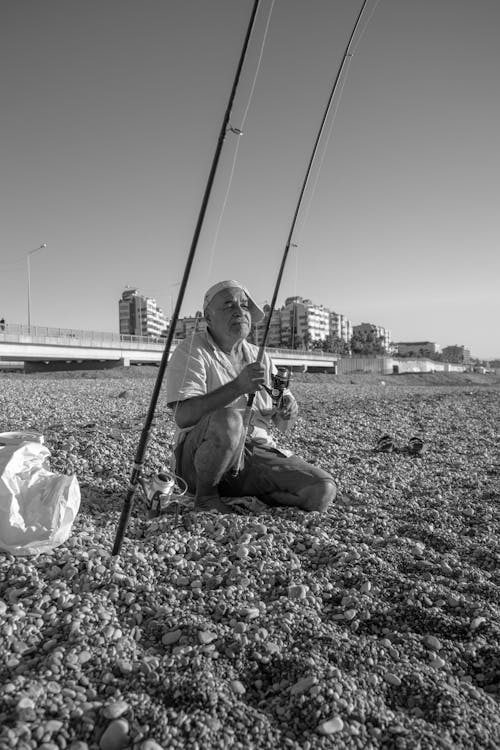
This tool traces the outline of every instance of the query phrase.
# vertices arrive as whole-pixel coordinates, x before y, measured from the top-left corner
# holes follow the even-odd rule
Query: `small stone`
[[[180,639],[182,635],[182,631],[180,629],[168,632],[163,635],[161,640],[163,645],[171,645],[175,643]]]
[[[201,644],[208,644],[217,639],[218,636],[217,633],[210,631],[198,631],[198,639]]]
[[[239,695],[243,695],[246,691],[246,689],[242,682],[238,680],[232,680],[230,684],[234,692]]]
[[[105,706],[102,710],[102,713],[105,718],[112,719],[116,719],[120,717],[129,710],[129,705],[126,701],[122,700],[118,700]]]
[[[340,716],[336,716],[326,721],[319,724],[317,731],[319,734],[326,735],[330,735],[340,731],[344,728],[344,722]]]
[[[401,686],[402,682],[400,678],[395,674],[388,671],[385,675],[385,680],[390,684],[396,687],[397,687]]]
[[[429,649],[434,651],[438,651],[442,649],[442,644],[440,640],[436,637],[432,635],[426,635],[423,639],[424,645]]]
[[[470,626],[471,630],[475,630],[477,629],[486,622],[486,618],[482,616],[478,616],[471,621]]]
[[[44,731],[48,733],[53,734],[59,732],[63,726],[63,722],[55,719],[52,719],[45,723],[44,727]]]
[[[250,620],[259,617],[260,613],[259,609],[256,607],[249,607],[242,610],[241,614]]]
[[[294,599],[302,599],[306,598],[309,588],[306,584],[298,584],[296,585],[292,585],[288,586],[288,594],[289,598]]]
[[[298,680],[295,684],[291,686],[290,691],[291,695],[297,695],[305,692],[311,688],[317,681],[314,676],[308,676]]]
[[[164,750],[163,746],[162,746],[152,739],[147,739],[142,742],[140,746],[140,750]]]
[[[439,656],[435,656],[430,662],[430,666],[437,669],[440,669],[444,667],[446,663],[444,659]]]
[[[360,588],[360,592],[366,594],[370,592],[372,588],[372,585],[370,581],[367,581],[363,583]]]
[[[120,718],[115,720],[110,723],[103,733],[100,740],[99,745],[100,750],[123,750],[129,743],[129,739],[128,735],[129,731],[129,723],[124,719]]]
[[[17,710],[29,709],[33,709],[35,708],[35,704],[33,700],[28,697],[24,697],[19,700],[19,701],[16,706]]]
[[[344,619],[348,621],[349,621],[353,620],[356,616],[357,614],[357,610],[355,609],[349,609],[344,612]]]

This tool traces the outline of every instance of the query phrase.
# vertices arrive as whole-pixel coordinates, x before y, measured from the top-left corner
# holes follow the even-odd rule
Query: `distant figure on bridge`
[[[274,505],[294,506],[307,511],[325,511],[337,495],[333,478],[327,472],[284,450],[278,448],[270,433],[272,423],[283,433],[295,422],[298,412],[297,402],[287,387],[278,402],[271,397],[273,376],[278,371],[267,354],[258,362],[258,348],[246,341],[253,324],[263,319],[264,313],[253,300],[245,287],[235,280],[226,280],[213,285],[205,294],[203,310],[208,330],[195,333],[176,346],[166,370],[168,406],[172,409],[177,426],[175,450],[176,473],[187,483],[188,489],[195,497],[195,510],[230,512],[237,498],[254,497]],[[255,393],[249,430],[245,435],[244,416],[247,403],[247,394]],[[239,461],[243,447],[243,467]]]
[[[3,318],[1,319],[0,320],[0,330],[5,330],[5,319]]]

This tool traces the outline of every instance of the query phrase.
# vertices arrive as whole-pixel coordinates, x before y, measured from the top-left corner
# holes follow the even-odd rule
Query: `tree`
[[[348,356],[350,353],[350,349],[348,343],[342,339],[336,334],[330,334],[322,341],[322,345],[323,351],[333,353],[344,356]]]
[[[353,355],[364,356],[375,356],[385,354],[384,340],[382,336],[377,336],[376,330],[364,331],[366,330],[356,330],[353,334],[351,341],[351,347]]]

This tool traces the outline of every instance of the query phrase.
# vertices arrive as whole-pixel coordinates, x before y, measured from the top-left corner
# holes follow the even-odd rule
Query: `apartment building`
[[[452,345],[443,348],[442,352],[444,360],[451,363],[464,364],[470,364],[471,360],[471,355],[470,350],[466,349],[464,346]]]
[[[282,337],[288,339],[293,348],[296,344],[296,340],[300,339],[305,344],[316,341],[324,341],[330,333],[330,311],[322,305],[313,304],[311,300],[295,296],[286,299],[284,307],[281,311]]]
[[[353,326],[350,320],[345,315],[331,311],[330,312],[330,333],[333,337],[337,337],[342,341],[350,345],[351,340],[353,333]]]
[[[199,315],[186,317],[178,319],[174,336],[176,338],[187,338],[197,332],[206,330],[207,326],[206,321],[200,313]]]
[[[381,342],[385,352],[391,354],[394,350],[394,346],[391,341],[391,331],[381,326],[369,323],[361,323],[361,324],[353,326],[353,334],[357,332],[362,333],[374,333],[376,337],[382,340]]]
[[[168,321],[161,308],[159,307],[154,299],[140,294],[139,290],[135,288],[127,288],[122,294],[119,304],[119,328],[120,334],[159,338],[164,335],[168,326]]]
[[[282,345],[281,314],[281,310],[274,310],[272,314],[267,338],[266,345],[272,348],[280,348]],[[258,346],[260,345],[264,338],[265,330],[269,316],[270,309],[270,305],[264,305],[265,318],[252,326],[251,336],[249,338],[250,341]]]

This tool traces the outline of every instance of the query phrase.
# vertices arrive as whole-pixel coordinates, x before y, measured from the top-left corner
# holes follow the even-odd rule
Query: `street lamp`
[[[31,307],[31,294],[30,271],[30,256],[36,252],[47,247],[45,242],[38,247],[32,250],[27,253],[27,273],[28,295],[28,306],[27,310],[28,314],[27,316],[28,328],[28,334],[31,330],[30,305]]]

